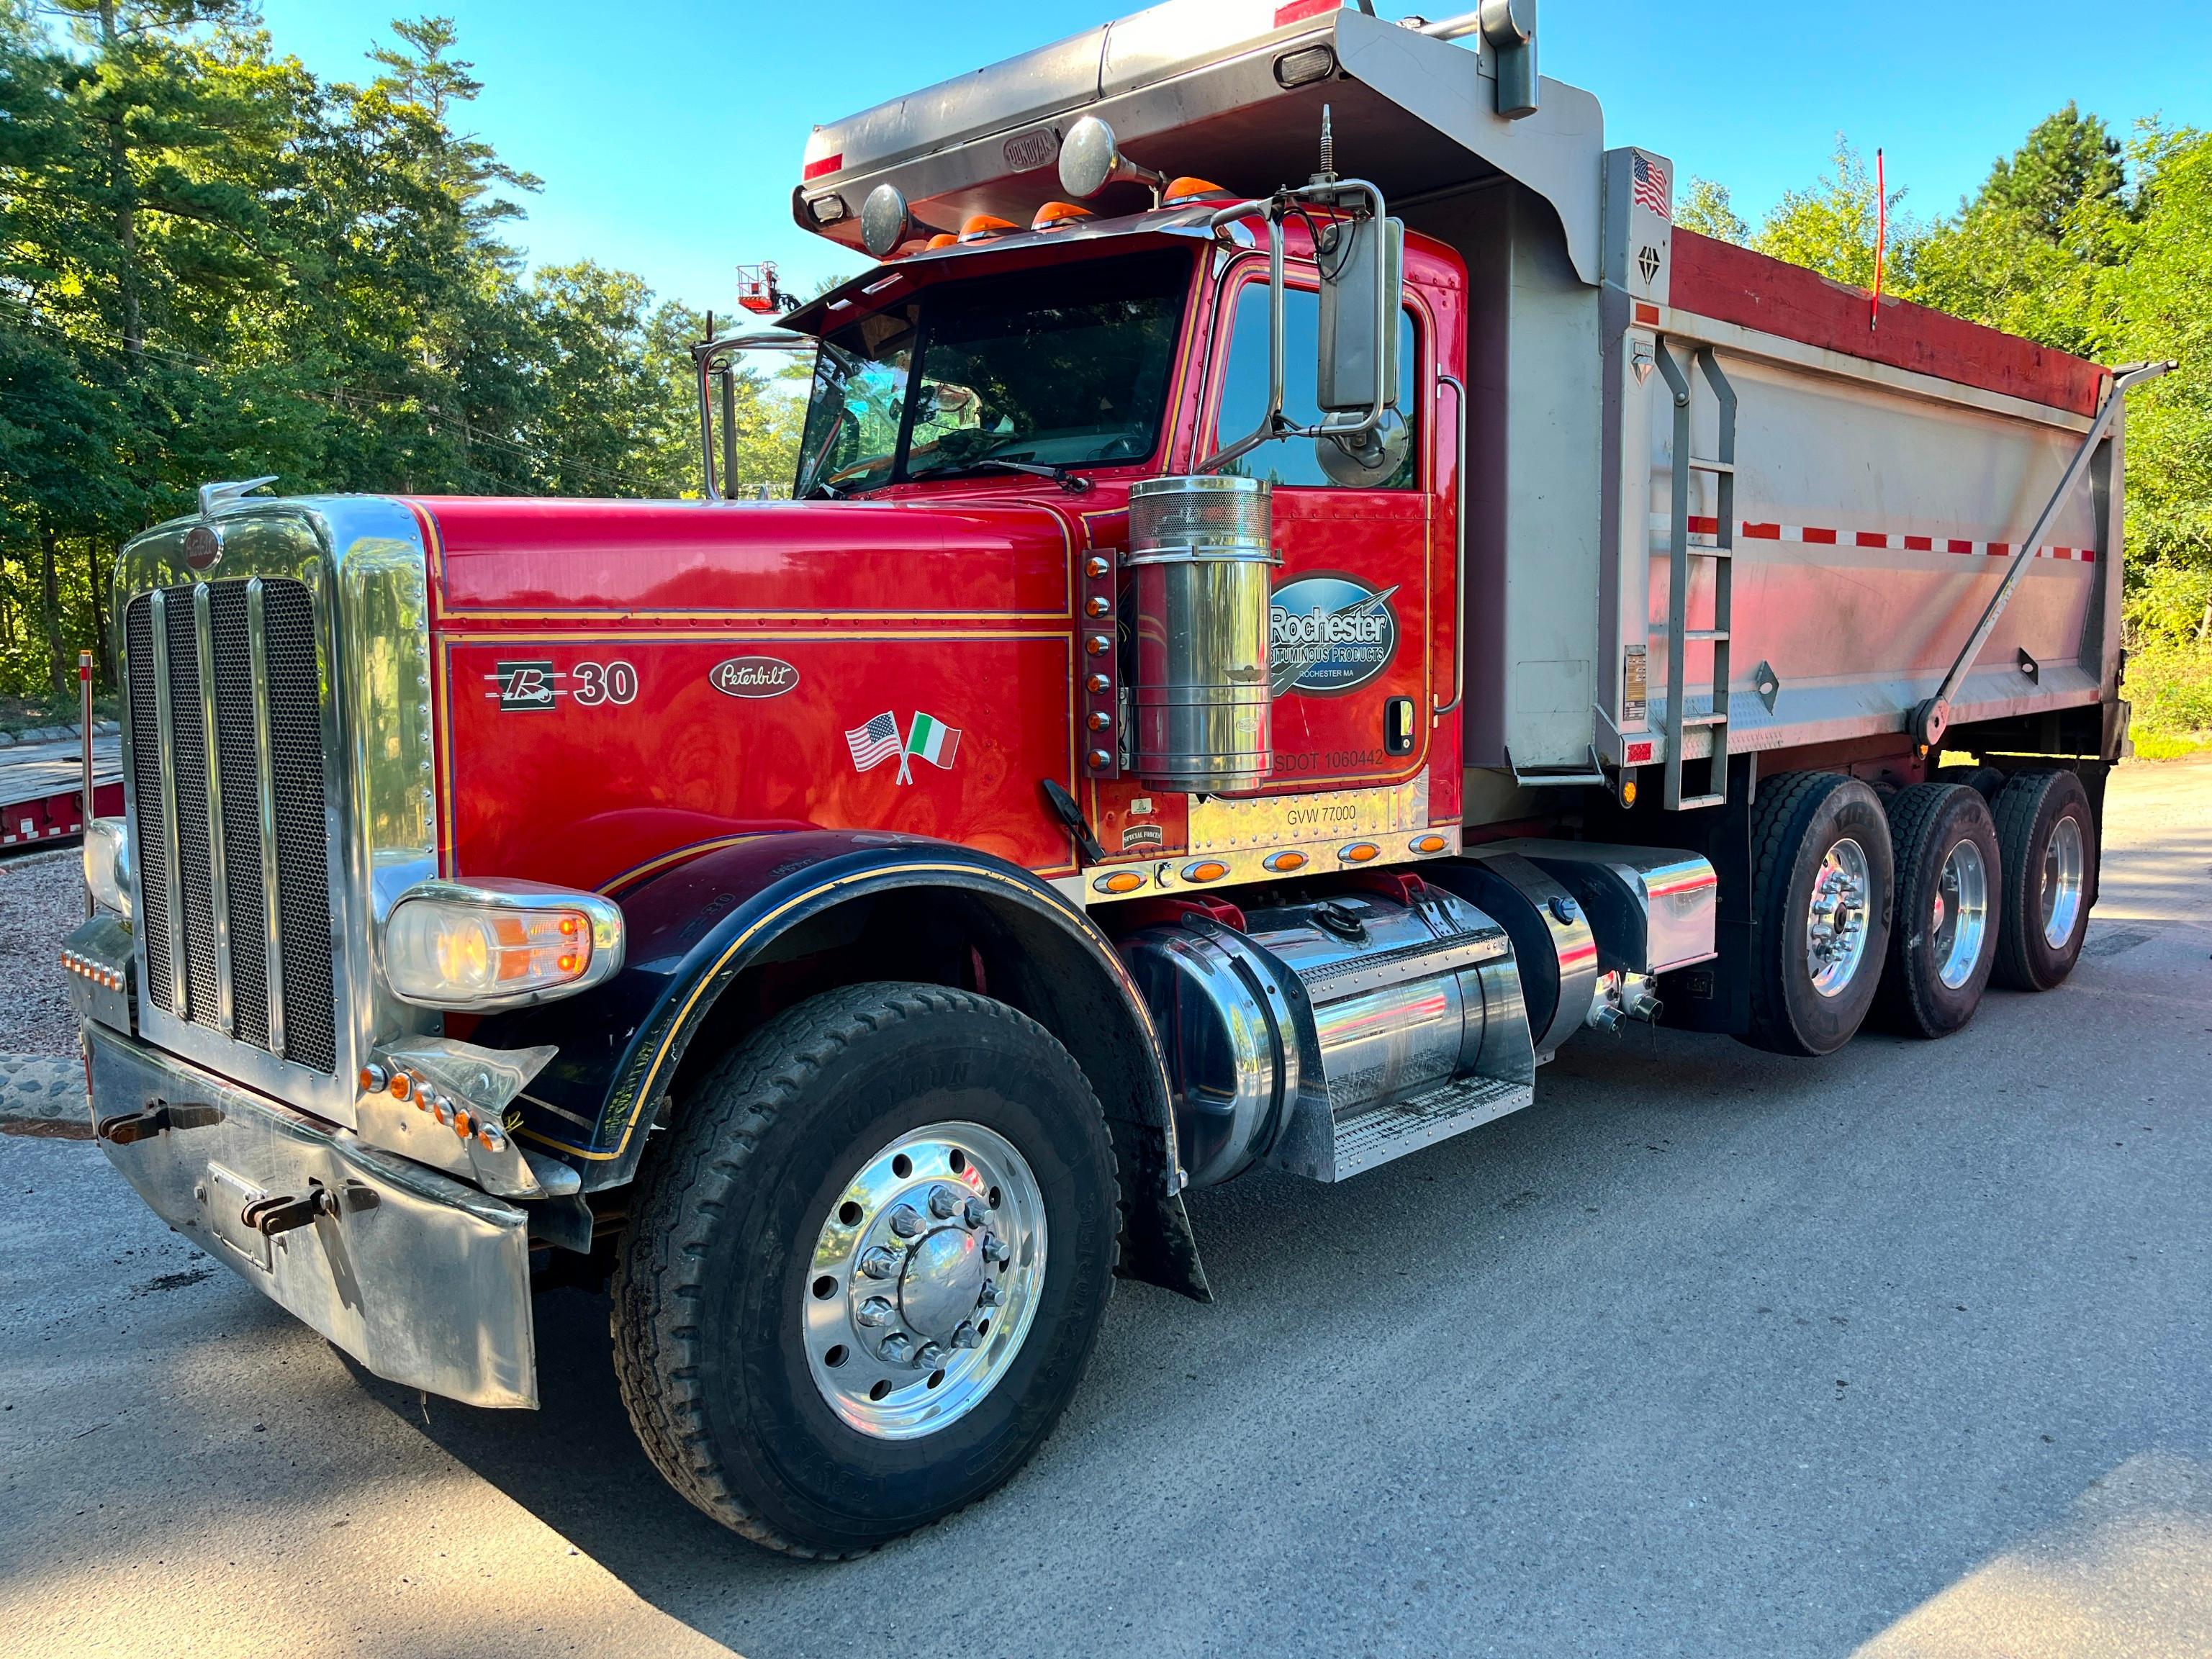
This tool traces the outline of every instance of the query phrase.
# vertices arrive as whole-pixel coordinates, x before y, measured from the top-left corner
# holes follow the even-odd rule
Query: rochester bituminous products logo
[[[1399,639],[1398,620],[1390,602],[1399,587],[1378,590],[1351,575],[1328,574],[1302,577],[1274,591],[1271,609],[1272,691],[1279,696],[1291,690],[1324,696],[1344,695],[1380,677],[1394,659]]]
[[[800,677],[795,667],[782,659],[761,655],[732,658],[720,662],[710,672],[710,682],[715,690],[732,697],[752,699],[773,698],[785,694],[796,687]]]

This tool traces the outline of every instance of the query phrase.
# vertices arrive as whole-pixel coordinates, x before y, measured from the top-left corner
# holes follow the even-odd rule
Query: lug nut
[[[894,1332],[884,1338],[879,1347],[884,1359],[895,1364],[907,1362],[913,1346],[910,1339],[904,1332]]]
[[[970,1197],[965,1203],[963,1212],[963,1218],[967,1225],[972,1229],[982,1227],[990,1214],[988,1206],[982,1200]]]
[[[982,1237],[981,1250],[985,1260],[989,1262],[998,1262],[1006,1260],[1010,1254],[1008,1248],[994,1233],[986,1233]]]
[[[918,1370],[936,1370],[946,1358],[945,1351],[935,1342],[926,1342],[915,1355],[914,1363]]]
[[[978,1307],[988,1308],[997,1306],[1002,1299],[995,1283],[987,1279],[981,1286],[978,1299]]]
[[[926,1224],[921,1214],[909,1205],[902,1205],[893,1212],[890,1218],[890,1226],[894,1234],[902,1238],[913,1238],[923,1231]]]
[[[958,1190],[948,1186],[939,1186],[932,1191],[929,1200],[929,1207],[932,1214],[940,1219],[949,1219],[960,1212],[962,1195]]]
[[[880,1297],[871,1297],[861,1305],[855,1316],[856,1322],[863,1327],[875,1328],[888,1324],[893,1312],[892,1304],[886,1299]]]
[[[973,1322],[964,1322],[957,1329],[951,1339],[953,1345],[957,1349],[972,1349],[979,1346],[981,1340]]]
[[[901,1257],[888,1248],[878,1246],[872,1248],[864,1254],[860,1263],[861,1273],[871,1278],[879,1279],[892,1278],[899,1271]]]

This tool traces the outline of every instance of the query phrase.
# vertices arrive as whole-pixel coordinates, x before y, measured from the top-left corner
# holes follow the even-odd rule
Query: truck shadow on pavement
[[[1107,1500],[1131,1431],[1175,1421],[1187,1408],[1188,1366],[1148,1363],[1161,1349],[1188,1356],[1238,1390],[1255,1389],[1332,1350],[1326,1334],[1284,1327],[1279,1315],[1285,1275],[1308,1275],[1297,1299],[1352,1294],[1384,1276],[1389,1300],[1423,1301],[1480,1270],[1465,1260],[1470,1240],[1542,1237],[1547,1217],[1562,1228],[1548,1247],[1572,1257],[1574,1224],[1656,1179],[1655,1156],[1693,1152],[1699,1139],[1788,1115],[1817,1082],[1817,1072],[1717,1040],[1639,1028],[1545,1068],[1536,1107],[1335,1188],[1261,1170],[1191,1199],[1192,1215],[1218,1300],[1210,1307],[1126,1280],[1118,1286],[1090,1376],[1040,1458],[998,1495],[868,1559],[941,1556],[957,1534],[1053,1512],[1078,1523]],[[752,1546],[696,1511],[662,1481],[632,1435],[613,1374],[605,1293],[562,1288],[541,1293],[536,1304],[541,1409],[535,1413],[482,1411],[416,1395],[345,1362],[365,1392],[669,1614],[725,1639],[730,1598],[870,1572],[867,1561],[830,1566],[787,1559]],[[1256,1419],[1238,1455],[1272,1462],[1282,1449]],[[1319,1229],[1330,1238],[1321,1254],[1297,1239]]]

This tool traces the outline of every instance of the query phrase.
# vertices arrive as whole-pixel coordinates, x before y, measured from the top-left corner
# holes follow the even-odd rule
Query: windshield
[[[941,285],[825,337],[816,368],[793,495],[852,495],[885,485],[1017,463],[1045,468],[1142,462],[1157,447],[1191,271],[1190,256],[1180,251],[1047,267]]]

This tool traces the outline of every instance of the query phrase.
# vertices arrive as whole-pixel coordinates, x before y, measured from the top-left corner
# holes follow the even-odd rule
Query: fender
[[[652,1129],[680,1107],[679,1080],[702,1032],[716,1038],[697,1064],[740,1035],[753,994],[725,1000],[742,980],[757,994],[779,973],[799,975],[786,1001],[828,988],[805,982],[802,964],[827,942],[848,944],[881,907],[951,906],[975,934],[938,922],[927,933],[938,949],[960,949],[962,963],[996,961],[985,990],[1021,1007],[1069,1048],[1097,1090],[1113,1128],[1128,1221],[1123,1271],[1201,1300],[1211,1299],[1180,1194],[1182,1177],[1162,1050],[1142,999],[1109,939],[1082,912],[1030,872],[963,846],[873,831],[805,830],[763,834],[714,848],[672,867],[664,861],[616,885],[628,933],[625,968],[611,981],[574,998],[487,1019],[471,1040],[501,1048],[556,1044],[560,1052],[517,1101],[512,1129],[525,1143],[579,1169],[586,1191],[617,1188],[633,1178]],[[915,977],[862,969],[837,978]]]

